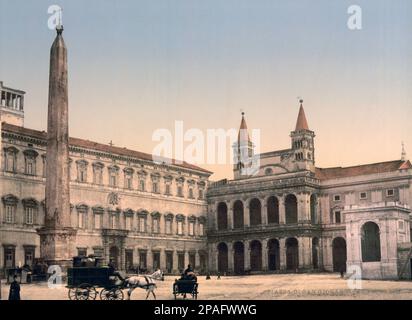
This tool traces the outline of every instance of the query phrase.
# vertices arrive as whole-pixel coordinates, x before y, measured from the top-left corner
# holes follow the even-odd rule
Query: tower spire
[[[405,147],[404,142],[402,142],[402,146],[401,159],[402,161],[406,161],[407,159],[407,157]]]
[[[301,99],[299,100],[300,106],[298,117],[297,119],[295,131],[305,130],[309,130],[309,128],[306,117],[305,112],[303,106],[303,99]]]
[[[245,112],[242,111],[241,116],[242,114],[242,117],[239,131],[238,138],[239,143],[244,142],[249,142],[250,140],[249,133],[248,135],[248,130],[245,118]]]

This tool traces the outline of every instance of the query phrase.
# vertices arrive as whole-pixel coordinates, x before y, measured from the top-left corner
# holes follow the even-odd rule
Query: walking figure
[[[9,296],[9,300],[21,300],[20,297],[20,286],[18,282],[17,281],[17,275],[14,275],[13,281],[10,286]]]

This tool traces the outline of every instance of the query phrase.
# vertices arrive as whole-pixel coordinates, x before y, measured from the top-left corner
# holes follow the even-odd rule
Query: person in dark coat
[[[116,271],[115,265],[113,259],[110,259],[110,261],[108,265],[109,269],[109,276],[117,276],[120,280],[124,281],[125,280],[120,273],[121,272]]]
[[[191,265],[190,264],[186,267],[188,268],[186,270],[185,268],[184,275],[187,275],[189,273],[193,273],[193,270]]]
[[[9,300],[21,300],[20,295],[20,286],[18,282],[17,281],[17,275],[14,275],[14,280],[11,284],[10,287],[9,296]]]

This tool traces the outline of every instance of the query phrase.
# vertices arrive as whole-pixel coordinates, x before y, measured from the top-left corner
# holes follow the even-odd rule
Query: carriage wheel
[[[103,289],[100,293],[100,299],[103,300],[122,300],[124,299],[124,295],[122,290],[119,288],[114,288],[110,289]]]
[[[78,287],[74,288],[70,288],[68,294],[70,300],[95,300],[97,295],[96,289],[90,285],[88,284],[82,284]]]

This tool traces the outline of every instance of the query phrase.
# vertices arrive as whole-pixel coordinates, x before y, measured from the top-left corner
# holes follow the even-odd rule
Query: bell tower
[[[295,130],[291,132],[291,139],[294,161],[297,165],[298,169],[303,170],[309,170],[314,171],[315,167],[315,152],[314,143],[315,133],[309,129],[309,128],[305,113],[303,106],[303,101],[301,98],[300,103],[300,107],[295,129]]]
[[[241,122],[238,136],[238,140],[233,145],[234,165],[233,169],[234,175],[234,179],[238,179],[245,178],[251,175],[251,169],[253,165],[254,149],[254,145],[250,139],[246,122],[245,118],[245,114],[246,113],[242,112],[242,118]]]

